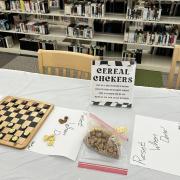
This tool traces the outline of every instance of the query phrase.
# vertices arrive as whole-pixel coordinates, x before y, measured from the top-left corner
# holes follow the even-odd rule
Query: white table
[[[137,114],[175,121],[180,121],[180,91],[155,88],[139,87],[135,87],[134,100],[134,106],[130,109],[125,109],[93,106],[89,105],[90,85],[90,81],[44,75],[43,75],[11,70],[0,69],[0,95],[11,95],[20,96],[42,100],[60,106],[70,108],[87,110],[94,113],[101,118],[115,126],[124,125],[129,128],[129,156],[130,152],[134,120],[135,113]],[[21,151],[3,146],[0,146],[0,180],[90,180],[94,179],[113,180],[117,179],[136,180],[179,180],[180,177],[148,169],[130,165],[129,163],[128,167],[129,171],[127,176],[119,175],[84,169],[77,168],[77,162],[73,162],[62,157],[47,156],[27,151]]]

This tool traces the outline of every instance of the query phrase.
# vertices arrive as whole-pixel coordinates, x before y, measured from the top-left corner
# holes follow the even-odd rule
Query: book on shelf
[[[25,19],[20,19],[22,18],[18,15],[14,15],[16,16],[13,16],[14,22],[14,28],[16,32],[32,33],[45,34],[49,34],[49,31],[48,22],[43,22],[33,21],[29,21]]]
[[[80,25],[74,24],[70,24],[67,28],[66,33],[68,37],[75,37],[79,38],[92,39],[93,37],[93,31],[92,27],[87,26],[89,25],[85,25],[79,24]]]
[[[56,40],[50,41],[52,40],[48,40],[34,39],[26,38],[22,38],[19,40],[20,44],[20,49],[25,50],[32,51],[36,51],[37,53],[38,49],[53,50],[57,49],[57,42]]]
[[[173,25],[157,25],[143,23],[143,24],[138,23],[138,25],[133,23],[135,25],[129,26],[126,30],[124,37],[124,40],[125,42],[142,44],[153,45],[172,46],[173,46],[177,43],[176,42],[178,35],[178,27]]]
[[[5,38],[4,36],[7,48],[12,48],[14,45],[13,41],[12,36],[5,36]]]
[[[65,15],[83,16],[88,17],[104,17],[105,13],[105,8],[104,3],[100,2],[101,3],[93,2],[79,2],[75,3],[67,2],[69,3],[65,3],[65,12],[64,10]]]
[[[132,58],[136,60],[137,64],[141,64],[142,58],[142,49],[126,49],[128,50],[124,50],[122,53],[122,58],[125,60],[131,60]]]
[[[13,40],[11,36],[4,36],[6,37],[0,36],[0,47],[7,48],[12,48],[14,45]]]
[[[6,4],[4,0],[0,0],[0,10],[2,11],[6,10]]]
[[[10,2],[10,9],[8,9],[16,12],[20,11],[21,12],[39,13],[49,13],[49,4],[47,0],[36,0],[38,1],[32,0],[13,0],[11,1]],[[6,10],[8,10],[7,8],[6,6]],[[8,2],[7,3],[8,5]]]
[[[68,45],[68,51],[83,53],[88,54],[95,56],[104,56],[105,52],[105,48],[104,46],[90,45],[84,45],[73,43],[70,45]]]
[[[155,21],[160,20],[162,8],[161,10],[161,3],[157,1],[148,1],[138,0],[132,7],[128,6],[127,8],[127,12],[126,15],[127,19],[138,19],[150,21]]]

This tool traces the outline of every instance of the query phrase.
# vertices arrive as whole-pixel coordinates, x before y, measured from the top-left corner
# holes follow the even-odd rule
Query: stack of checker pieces
[[[1,144],[16,148],[21,149],[25,148],[30,142],[48,116],[52,110],[54,106],[43,102],[21,98],[11,96],[7,96],[2,100],[0,102],[0,144]]]

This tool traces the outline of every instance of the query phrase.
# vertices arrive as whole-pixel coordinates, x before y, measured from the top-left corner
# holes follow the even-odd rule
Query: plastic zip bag
[[[84,143],[85,143],[87,147],[93,150],[102,155],[113,158],[118,159],[121,157],[121,149],[123,145],[123,142],[128,140],[127,135],[125,134],[119,133],[118,131],[107,124],[94,115],[90,113],[89,116],[88,132],[84,139]]]

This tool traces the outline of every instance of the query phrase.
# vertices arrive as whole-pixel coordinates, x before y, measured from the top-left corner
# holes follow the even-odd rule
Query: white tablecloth
[[[94,113],[101,118],[115,126],[121,125],[128,126],[129,130],[129,156],[130,154],[130,149],[132,138],[134,119],[135,114],[155,117],[173,121],[180,121],[180,91],[155,88],[139,87],[135,87],[133,108],[129,109],[125,109],[93,106],[89,105],[90,85],[90,81],[59,77],[36,74],[11,70],[0,69],[0,95],[11,95],[20,96],[42,100],[60,106],[69,108],[87,110]],[[130,165],[129,163],[128,167],[129,171],[127,176],[119,175],[84,169],[78,168],[77,163],[62,157],[48,156],[38,154],[33,152],[21,151],[3,146],[0,146],[0,180],[90,180],[94,179],[113,180],[117,179],[136,180],[179,180],[180,177],[148,169]]]

